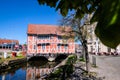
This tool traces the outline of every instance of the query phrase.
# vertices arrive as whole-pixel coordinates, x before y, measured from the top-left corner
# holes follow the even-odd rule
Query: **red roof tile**
[[[27,33],[30,34],[53,34],[62,35],[63,34],[60,29],[61,27],[53,25],[38,25],[34,24],[30,24],[28,25],[28,29]],[[68,29],[68,28],[67,27],[67,29]]]
[[[19,42],[20,41],[16,40],[4,39],[0,39],[0,44],[6,43],[10,43],[15,42],[13,43],[19,44]]]

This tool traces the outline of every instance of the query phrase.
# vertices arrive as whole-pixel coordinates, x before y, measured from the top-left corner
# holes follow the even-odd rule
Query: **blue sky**
[[[54,8],[51,8],[47,6],[41,6],[39,5],[37,0],[0,0],[0,38],[5,39],[3,38],[10,39],[14,39],[19,40],[20,43],[23,44],[26,42],[27,42],[27,30],[28,24],[46,24],[59,25],[58,22],[59,24],[58,19],[59,21],[61,17],[58,11],[57,13]]]

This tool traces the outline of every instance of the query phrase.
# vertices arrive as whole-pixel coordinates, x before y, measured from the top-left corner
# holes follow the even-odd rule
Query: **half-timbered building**
[[[68,54],[75,53],[75,48],[74,39],[65,39],[61,36],[63,36],[63,34],[59,29],[60,27],[53,25],[40,25],[34,24],[30,24],[28,25],[27,38],[27,52],[28,54],[26,55],[30,55],[45,54],[62,54],[66,53]]]

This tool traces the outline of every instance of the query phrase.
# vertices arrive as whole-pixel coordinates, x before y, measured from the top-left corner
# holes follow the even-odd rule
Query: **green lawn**
[[[0,64],[4,62],[4,61],[8,61],[12,60],[25,58],[25,56],[18,56],[14,57],[9,57],[5,59],[6,58],[0,58]]]

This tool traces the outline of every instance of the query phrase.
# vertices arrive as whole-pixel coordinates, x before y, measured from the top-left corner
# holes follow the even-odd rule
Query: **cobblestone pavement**
[[[89,76],[84,74],[85,72],[85,71],[81,65],[80,64],[82,63],[76,63],[78,64],[74,65],[75,69],[71,76],[69,80],[102,80],[98,78],[97,78],[94,76]]]
[[[103,77],[104,79],[102,80],[120,80],[120,56],[95,56],[96,58],[96,62],[97,68],[92,68],[92,66],[90,70],[96,72],[97,72],[98,76],[99,77]],[[93,60],[91,58],[93,57],[90,56],[90,60]]]

